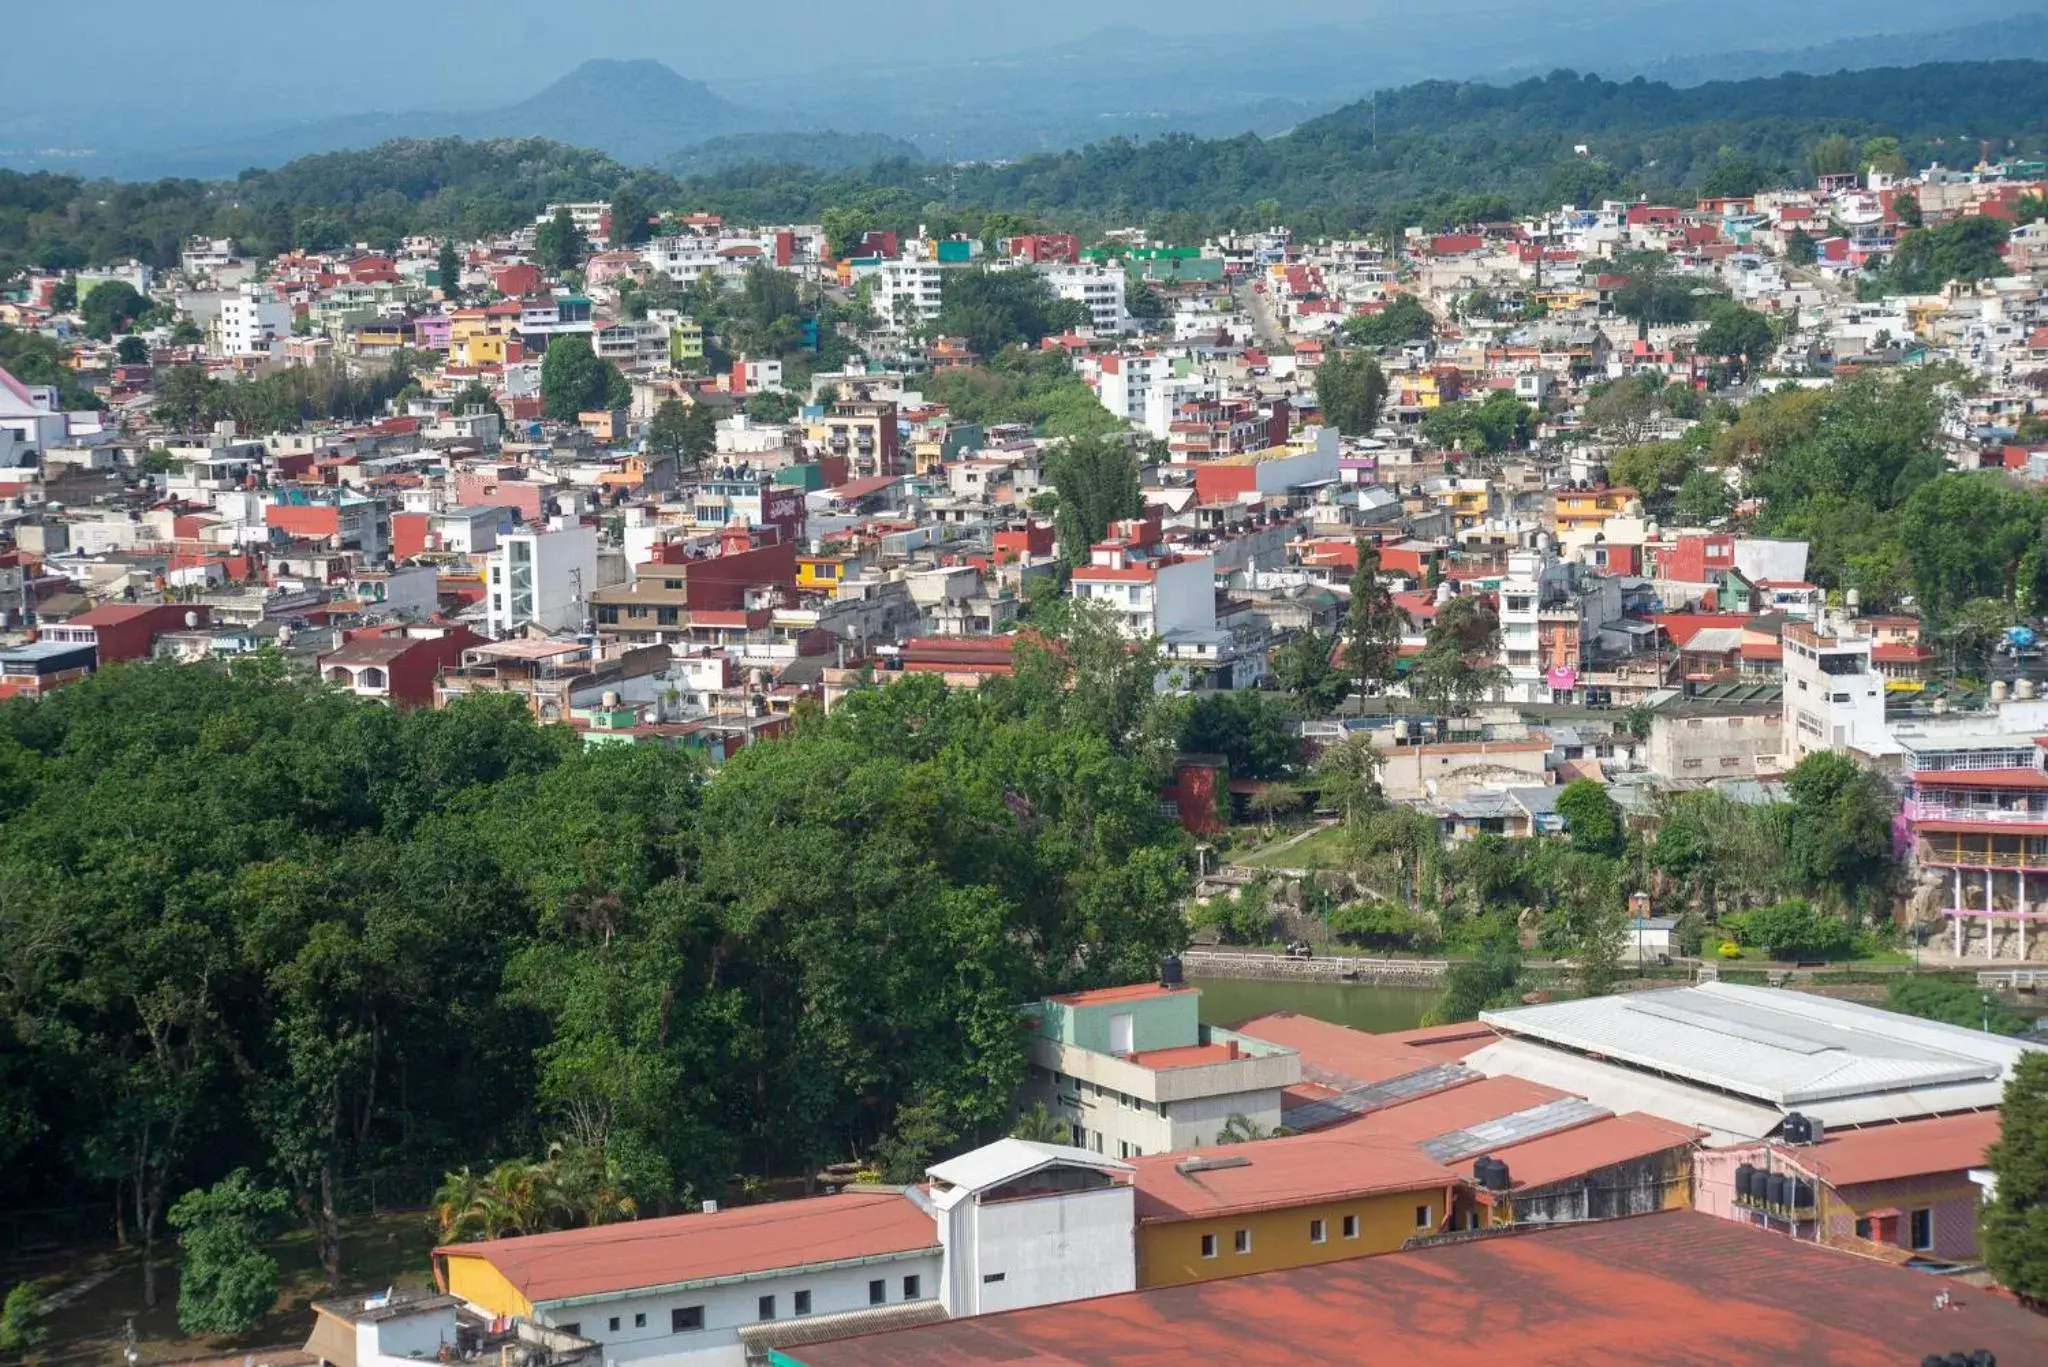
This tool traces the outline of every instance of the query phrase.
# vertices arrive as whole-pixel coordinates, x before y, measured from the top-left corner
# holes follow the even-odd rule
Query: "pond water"
[[[1201,989],[1200,1020],[1209,1025],[1226,1025],[1260,1015],[1286,1011],[1374,1033],[1414,1029],[1422,1024],[1424,1016],[1442,995],[1439,990],[1323,982],[1270,982],[1212,979],[1190,982]]]

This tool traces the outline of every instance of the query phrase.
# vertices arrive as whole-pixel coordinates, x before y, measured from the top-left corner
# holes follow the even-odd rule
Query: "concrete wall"
[[[1781,715],[1685,716],[1654,714],[1645,762],[1650,772],[1666,782],[1700,781],[1728,777],[1755,778],[1759,757],[1777,755],[1784,739]]]
[[[968,1200],[947,1215],[946,1299],[952,1316],[991,1313],[1121,1293],[1135,1289],[1134,1188],[1125,1184],[1093,1191],[988,1202]]]
[[[1449,1189],[1381,1194],[1347,1201],[1306,1202],[1286,1209],[1194,1220],[1156,1221],[1140,1225],[1138,1240],[1138,1285],[1148,1289],[1309,1265],[1399,1250],[1409,1238],[1441,1228],[1451,1213]],[[1251,1250],[1243,1255],[1234,1251],[1234,1237],[1239,1229],[1250,1233]],[[1345,1215],[1358,1216],[1358,1237],[1343,1237]],[[1215,1235],[1216,1256],[1202,1257],[1202,1236]],[[1311,1225],[1312,1219],[1324,1220],[1324,1242],[1313,1242]],[[1417,1225],[1416,1208],[1426,1208],[1427,1227]]]

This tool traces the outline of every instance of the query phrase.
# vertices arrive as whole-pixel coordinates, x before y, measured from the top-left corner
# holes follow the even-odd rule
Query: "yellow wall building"
[[[835,590],[850,573],[851,557],[800,555],[797,559],[796,585],[801,589]]]
[[[1167,1287],[1396,1251],[1410,1238],[1442,1232],[1452,1212],[1454,1190],[1439,1173],[1416,1185],[1401,1184],[1400,1189],[1294,1201],[1277,1208],[1237,1210],[1198,1217],[1145,1214],[1142,1178],[1137,1253],[1138,1288]],[[1174,1155],[1164,1155],[1170,1172]]]
[[[499,1316],[533,1317],[533,1306],[488,1259],[451,1251],[439,1255],[443,1283],[447,1292]]]

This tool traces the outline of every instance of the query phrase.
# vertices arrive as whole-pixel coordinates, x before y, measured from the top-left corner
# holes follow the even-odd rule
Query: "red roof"
[[[1147,1367],[1168,1361],[1350,1367],[1362,1362],[1440,1367],[1527,1367],[1571,1363],[1711,1363],[1721,1367],[1772,1367],[1791,1360],[1847,1367],[1893,1367],[1964,1347],[1988,1349],[2003,1363],[2048,1362],[2048,1323],[2001,1295],[1687,1210],[1554,1228],[1289,1270],[978,1317],[787,1350],[807,1367]],[[1935,1308],[1934,1291],[1952,1292],[1947,1309]]]
[[[1700,1131],[1638,1112],[1604,1119],[1491,1152],[1508,1165],[1512,1191],[1527,1191],[1693,1143]],[[1474,1193],[1484,1201],[1488,1194],[1482,1189]]]
[[[1986,1150],[2000,1135],[2000,1116],[1995,1110],[1861,1129],[1830,1132],[1819,1146],[1791,1150],[1789,1156],[1832,1185],[1838,1187],[1959,1171],[1983,1165]]]
[[[1132,1053],[1125,1056],[1125,1061],[1151,1071],[1163,1071],[1235,1061],[1244,1055],[1226,1044],[1210,1044],[1168,1048]]]
[[[1913,775],[1913,783],[1921,789],[2048,789],[2048,772],[2031,768],[1918,771]]]
[[[1458,1183],[1460,1177],[1407,1143],[1380,1144],[1358,1136],[1354,1126],[1336,1130],[1206,1148],[1194,1153],[1169,1153],[1135,1158],[1136,1214],[1140,1224],[1184,1220],[1291,1207],[1317,1201],[1350,1199],[1376,1193],[1448,1188]],[[1178,1165],[1197,1158],[1246,1160],[1243,1164],[1182,1173]]]
[[[491,1264],[527,1301],[536,1303],[842,1260],[913,1252],[938,1244],[934,1221],[904,1196],[894,1191],[843,1194],[439,1248],[433,1253],[438,1267],[446,1257],[480,1258]]]
[[[1248,1020],[1236,1028],[1244,1035],[1295,1050],[1305,1066],[1361,1084],[1378,1083],[1439,1064],[1442,1060],[1404,1042],[1291,1013],[1280,1013]],[[1484,1035],[1489,1042],[1495,1036],[1488,1029]]]
[[[1087,1007],[1197,991],[1187,986],[1171,987],[1156,983],[1142,983],[1116,987],[1088,990],[1055,996],[1049,1000],[1070,1007]]]

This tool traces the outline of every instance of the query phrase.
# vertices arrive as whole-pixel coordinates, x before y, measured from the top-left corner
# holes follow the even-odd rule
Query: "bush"
[[[1983,994],[1973,985],[1939,978],[1895,977],[1886,990],[1886,1005],[1890,1010],[1927,1019],[1975,1029],[1983,1028],[1987,1020],[1987,1011]],[[1988,1007],[1988,1025],[1994,1033],[2010,1035],[2019,1033],[2026,1028],[2026,1022],[1994,1000]]]
[[[44,1322],[46,1308],[31,1282],[22,1282],[11,1288],[0,1307],[0,1351],[24,1352],[42,1343],[47,1336],[47,1328]]]
[[[1445,997],[1428,1015],[1426,1024],[1452,1024],[1476,1019],[1481,1011],[1519,1005],[1522,979],[1520,959],[1511,953],[1495,952],[1451,966],[1447,976]]]
[[[1428,920],[1397,905],[1376,901],[1360,901],[1337,907],[1328,917],[1329,930],[1345,943],[1383,949],[1421,949],[1434,944],[1436,938],[1435,929]]]
[[[1216,926],[1224,943],[1239,945],[1264,943],[1269,939],[1275,917],[1268,888],[1262,881],[1215,899],[1208,904],[1208,913]]]
[[[1760,947],[1774,959],[1827,957],[1847,952],[1853,944],[1853,932],[1845,920],[1815,910],[1807,901],[1791,900],[1726,918],[1723,923],[1744,947]]]
[[[177,1230],[184,1257],[180,1268],[179,1325],[185,1332],[235,1336],[249,1332],[274,1305],[277,1295],[277,1264],[258,1247],[288,1203],[284,1193],[256,1186],[247,1169],[238,1169],[211,1188],[187,1193],[168,1211],[168,1223]]]

